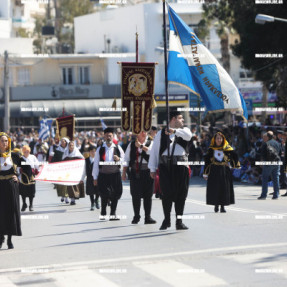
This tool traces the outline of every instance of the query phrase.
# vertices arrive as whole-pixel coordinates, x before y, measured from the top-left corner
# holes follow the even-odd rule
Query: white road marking
[[[54,284],[60,287],[66,286],[73,287],[85,286],[86,287],[105,286],[112,287],[116,287],[120,286],[114,283],[103,276],[99,274],[95,271],[87,269],[88,270],[72,271],[56,272],[50,273],[43,275],[44,277],[48,279],[53,279],[57,281]]]
[[[253,270],[258,270],[257,274],[266,273],[277,273],[281,276],[287,278],[287,262],[285,258],[283,259],[285,260],[281,260],[277,259],[281,257],[279,253],[276,257],[276,254],[266,253],[257,253],[253,254],[245,254],[227,255],[220,257],[230,260],[232,260],[241,264],[251,265]]]
[[[208,273],[203,269],[195,269],[188,265],[172,260],[166,261],[161,261],[149,263],[140,263],[142,262],[133,263],[136,267],[141,269],[144,271],[174,287],[191,286],[201,287],[206,286],[221,286],[228,285],[226,281],[222,280],[222,279]]]
[[[0,286],[3,287],[16,287],[16,286],[8,277],[4,276],[0,276]]]
[[[287,214],[285,213],[276,213],[265,211],[260,211],[256,210],[248,209],[233,207],[226,206],[225,208],[228,210],[241,212],[246,213],[256,214],[261,213],[273,215],[278,216],[283,216],[283,217],[287,216]],[[187,199],[186,202],[195,204],[205,206],[207,206],[205,202],[201,201],[194,200],[190,199]]]
[[[107,263],[124,262],[128,262],[140,260],[149,260],[153,259],[166,258],[178,256],[183,256],[200,254],[204,254],[220,252],[230,252],[234,251],[238,252],[240,251],[257,249],[274,248],[287,247],[287,242],[283,242],[279,243],[259,244],[250,245],[234,246],[227,247],[206,249],[189,251],[177,252],[156,254],[137,256],[124,257],[107,259],[102,259],[91,261],[87,261],[71,262],[59,264],[55,264],[40,266],[27,266],[24,268],[43,268],[54,269],[58,271],[61,270],[68,270],[69,268],[72,270],[81,268],[81,266],[96,265],[102,265]],[[0,275],[7,272],[18,272],[23,268],[12,268],[8,269],[0,269]]]

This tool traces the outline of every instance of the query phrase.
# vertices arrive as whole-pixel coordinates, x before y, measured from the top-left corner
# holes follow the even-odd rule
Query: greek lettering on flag
[[[39,135],[39,139],[42,139],[43,141],[49,137],[50,135],[50,131],[53,121],[53,119],[44,119],[40,120],[40,126]]]
[[[229,111],[239,111],[247,122],[248,114],[245,102],[240,92],[229,75],[216,59],[201,42],[190,27],[189,28],[169,5],[168,9],[170,28],[169,52],[168,65],[168,79],[169,83],[181,85],[185,87],[194,93],[201,96],[208,112]]]

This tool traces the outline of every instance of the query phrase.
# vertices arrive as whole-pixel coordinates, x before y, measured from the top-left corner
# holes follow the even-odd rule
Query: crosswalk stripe
[[[280,253],[277,258],[276,254],[266,253],[259,253],[251,254],[253,253],[249,254],[245,254],[227,255],[221,257],[223,258],[237,262],[240,264],[251,265],[254,270],[254,272],[259,273],[277,273],[281,276],[287,278],[287,262],[285,259],[281,261],[277,259],[280,258]],[[277,260],[272,260],[273,256]]]
[[[138,268],[165,282],[174,287],[193,286],[201,287],[206,286],[222,286],[227,285],[227,282],[220,278],[215,276],[208,273],[203,269],[195,269],[188,265],[172,260],[167,261],[147,262],[134,262],[133,264]]]
[[[8,277],[4,276],[0,276],[0,286],[3,287],[16,287],[16,286]]]
[[[69,286],[70,287],[76,287],[83,286],[87,287],[102,286],[114,287],[118,287],[120,286],[116,284],[99,274],[95,271],[87,269],[88,270],[81,270],[65,271],[49,273],[44,275],[43,276],[49,279],[54,279],[55,281],[55,285],[61,287]]]

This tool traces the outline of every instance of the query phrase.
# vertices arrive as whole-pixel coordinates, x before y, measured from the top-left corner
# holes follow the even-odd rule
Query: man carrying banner
[[[79,184],[75,185],[71,185],[67,186],[67,192],[71,200],[70,205],[74,205],[76,204],[75,199],[77,199],[85,197],[83,180]],[[64,152],[63,157],[63,161],[70,161],[78,159],[84,159],[84,157],[80,152],[75,146],[73,141],[70,141],[68,145],[68,147]]]
[[[156,175],[156,170],[159,166],[159,173],[160,187],[162,191],[162,202],[164,215],[164,219],[160,228],[160,230],[166,230],[171,224],[170,215],[173,201],[175,205],[176,219],[176,230],[184,230],[189,228],[182,223],[182,218],[185,202],[187,196],[189,184],[189,173],[188,166],[183,163],[188,161],[188,143],[190,140],[192,135],[190,129],[186,127],[183,127],[184,121],[182,114],[177,111],[171,111],[170,116],[169,131],[167,132],[165,128],[158,132],[154,140],[154,143],[150,153],[150,157],[148,167],[150,170],[150,176],[154,179]],[[168,157],[168,148],[169,148],[170,157]]]
[[[125,160],[122,177],[123,180],[126,180],[126,172],[129,166],[131,168],[130,179],[130,190],[132,198],[134,213],[134,217],[131,223],[136,225],[140,220],[140,214],[141,198],[143,198],[143,201],[145,213],[145,224],[154,224],[157,222],[151,218],[152,197],[153,193],[154,185],[154,180],[150,176],[150,171],[148,167],[149,156],[153,141],[151,137],[150,138],[144,130],[137,136],[136,140],[133,140],[128,146],[125,153]]]
[[[120,165],[124,158],[124,153],[121,147],[113,143],[114,134],[112,128],[106,128],[104,131],[104,137],[105,141],[102,146],[98,147],[95,158],[94,162],[93,171],[94,185],[98,185],[100,193],[101,199],[101,215],[100,220],[105,219],[106,215],[106,209],[109,199],[111,202],[110,220],[120,220],[116,215],[116,210],[118,202],[122,194],[122,183],[120,171]]]
[[[62,161],[64,152],[68,149],[68,145],[70,141],[68,138],[64,137],[63,137],[59,146],[55,150],[54,155],[52,159],[52,162],[58,162]],[[69,204],[67,189],[68,188],[64,185],[57,184],[56,186],[57,192],[58,197],[61,197],[61,202],[66,202],[66,204]]]

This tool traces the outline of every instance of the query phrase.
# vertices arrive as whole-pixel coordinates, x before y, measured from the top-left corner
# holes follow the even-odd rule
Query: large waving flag
[[[53,121],[53,119],[44,119],[40,120],[40,126],[39,135],[39,139],[42,139],[43,141],[49,137],[50,135],[50,131]]]
[[[169,55],[168,62],[168,82],[184,86],[192,92],[201,96],[206,107],[207,111],[219,112],[220,111],[240,111],[247,122],[248,116],[247,109],[243,98],[230,76],[198,38],[192,29],[186,25],[169,5],[168,9],[170,28]]]

